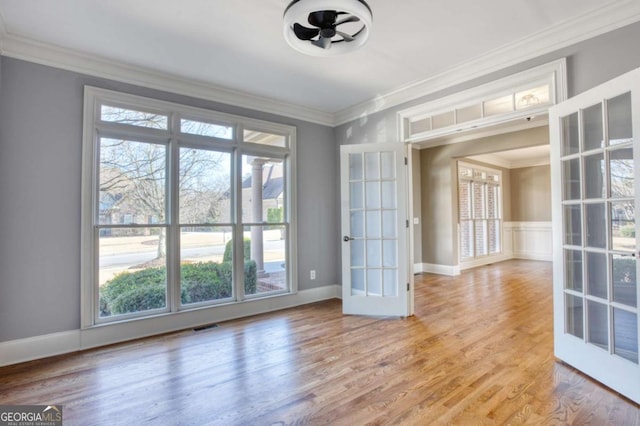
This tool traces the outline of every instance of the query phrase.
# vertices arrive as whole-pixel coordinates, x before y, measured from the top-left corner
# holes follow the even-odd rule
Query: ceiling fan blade
[[[352,15],[346,18],[344,18],[340,20],[335,23],[336,26],[346,23],[353,22],[357,22],[361,20],[357,17]]]
[[[345,42],[350,42],[355,40],[356,39],[352,36],[346,33],[340,31],[336,31],[336,34],[342,36]]]
[[[331,46],[332,42],[331,38],[320,36],[320,38],[311,42],[314,45],[324,49],[329,49]]]
[[[313,26],[321,28],[327,28],[333,26],[337,18],[337,11],[325,10],[327,11],[318,11],[310,13],[308,17],[308,22]]]
[[[298,39],[303,40],[310,40],[314,37],[318,35],[320,31],[319,29],[308,28],[301,25],[297,23],[294,23],[293,30]]]

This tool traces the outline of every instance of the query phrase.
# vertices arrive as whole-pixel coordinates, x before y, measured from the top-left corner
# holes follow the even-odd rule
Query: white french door
[[[638,230],[635,215],[640,196],[640,68],[559,104],[550,110],[554,253],[554,318],[555,356],[636,402],[640,404],[639,325],[638,257],[640,253],[636,237]]]
[[[341,146],[342,239],[342,266],[343,310],[344,314],[406,316],[410,315],[409,266],[408,252],[407,189],[407,176],[404,144],[367,144]]]

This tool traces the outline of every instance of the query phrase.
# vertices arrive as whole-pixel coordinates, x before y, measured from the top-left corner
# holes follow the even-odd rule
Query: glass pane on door
[[[564,244],[579,246],[582,244],[581,205],[569,205],[563,207],[564,213]]]
[[[396,152],[370,152],[349,154],[349,201],[350,239],[351,296],[375,297],[398,296],[398,258],[397,219],[398,203],[396,189],[397,172],[396,167]]]
[[[383,286],[384,295],[388,297],[398,297],[398,278],[396,269],[384,269],[383,272],[383,278],[384,288]]]
[[[638,287],[636,279],[636,259],[628,255],[612,255],[613,301],[622,304],[633,307],[637,307],[637,289]]]
[[[580,338],[584,338],[583,315],[583,298],[569,294],[567,294],[565,302],[566,324],[566,332],[572,335]]]
[[[563,131],[562,144],[562,156],[576,154],[580,151],[579,142],[579,134],[578,113],[576,112],[566,117],[562,118],[562,127]]]
[[[610,151],[609,159],[610,179],[610,192],[612,198],[634,198],[634,171],[633,150],[630,148],[624,148]]]
[[[605,191],[604,180],[605,182],[604,152],[592,155],[586,156],[584,160],[585,197],[586,198],[605,198]]]
[[[598,297],[603,299],[607,299],[607,261],[605,253],[598,253],[586,252],[587,278],[587,294]]]
[[[583,117],[584,151],[600,148],[604,145],[602,112],[602,104],[598,104],[583,110]]]
[[[635,363],[638,363],[638,330],[637,326],[638,322],[637,314],[621,309],[614,308],[613,312],[614,330],[614,353],[626,359]]]
[[[355,181],[363,179],[363,171],[362,154],[349,154],[349,170],[350,180],[355,180]]]
[[[558,104],[550,109],[552,187],[559,191],[552,191],[554,224],[560,228],[553,232],[554,250],[554,354],[558,358],[640,404],[640,362],[639,358],[640,298],[638,279],[640,255],[636,234],[638,227],[635,217],[636,204],[640,201],[640,189],[635,186],[640,152],[636,148],[640,142],[640,68]]]
[[[588,341],[593,344],[604,349],[608,349],[608,312],[607,305],[589,300],[588,303],[587,319],[588,329]]]
[[[565,333],[578,337],[587,343],[634,362],[638,363],[637,320],[637,297],[638,293],[636,252],[635,193],[635,170],[630,93],[626,93],[590,106],[561,118],[560,166],[562,183],[563,257],[563,273]]]
[[[632,138],[632,120],[631,97],[631,92],[623,94],[607,101],[608,121],[609,145],[616,145],[631,142]]]
[[[563,199],[568,200],[579,200],[581,191],[580,188],[580,162],[578,158],[575,158],[563,161],[563,179],[564,183],[563,187],[564,191],[564,195]]]
[[[604,204],[600,203],[596,204],[585,204],[585,211],[586,233],[586,246],[594,248],[606,248],[606,225]]]
[[[636,248],[635,225],[635,203],[631,200],[626,201],[618,201],[610,203],[610,211],[611,217],[610,222],[611,228],[612,250],[634,252]]]
[[[582,270],[583,266],[582,257],[582,252],[578,250],[565,250],[565,288],[574,290],[582,293],[583,284],[582,281],[583,274]]]

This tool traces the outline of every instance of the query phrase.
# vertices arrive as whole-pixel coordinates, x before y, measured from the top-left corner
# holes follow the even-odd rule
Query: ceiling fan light
[[[293,0],[284,12],[284,37],[288,44],[297,51],[314,56],[332,56],[354,51],[366,43],[372,23],[372,11],[364,0]],[[342,39],[332,43],[327,40],[301,40],[294,31],[294,24],[307,26],[310,14],[322,11],[330,11],[343,12],[357,18],[349,22],[356,22],[362,27],[354,34],[342,35],[343,31],[333,32]]]

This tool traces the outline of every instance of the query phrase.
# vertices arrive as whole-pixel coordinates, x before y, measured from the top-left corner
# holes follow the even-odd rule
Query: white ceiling
[[[443,74],[472,60],[477,62],[501,49],[529,40],[539,40],[542,35],[572,28],[586,16],[603,16],[593,10],[604,5],[631,3],[625,0],[606,2],[602,0],[494,0],[487,2],[472,0],[404,0],[400,1],[368,0],[374,15],[371,37],[363,48],[347,55],[330,57],[310,57],[293,50],[284,41],[282,23],[283,12],[290,0],[48,0],[0,0],[0,39],[5,38],[5,55],[9,39],[36,41],[151,70],[161,71],[173,76],[243,92],[332,114],[361,103],[387,95],[397,89]]]

